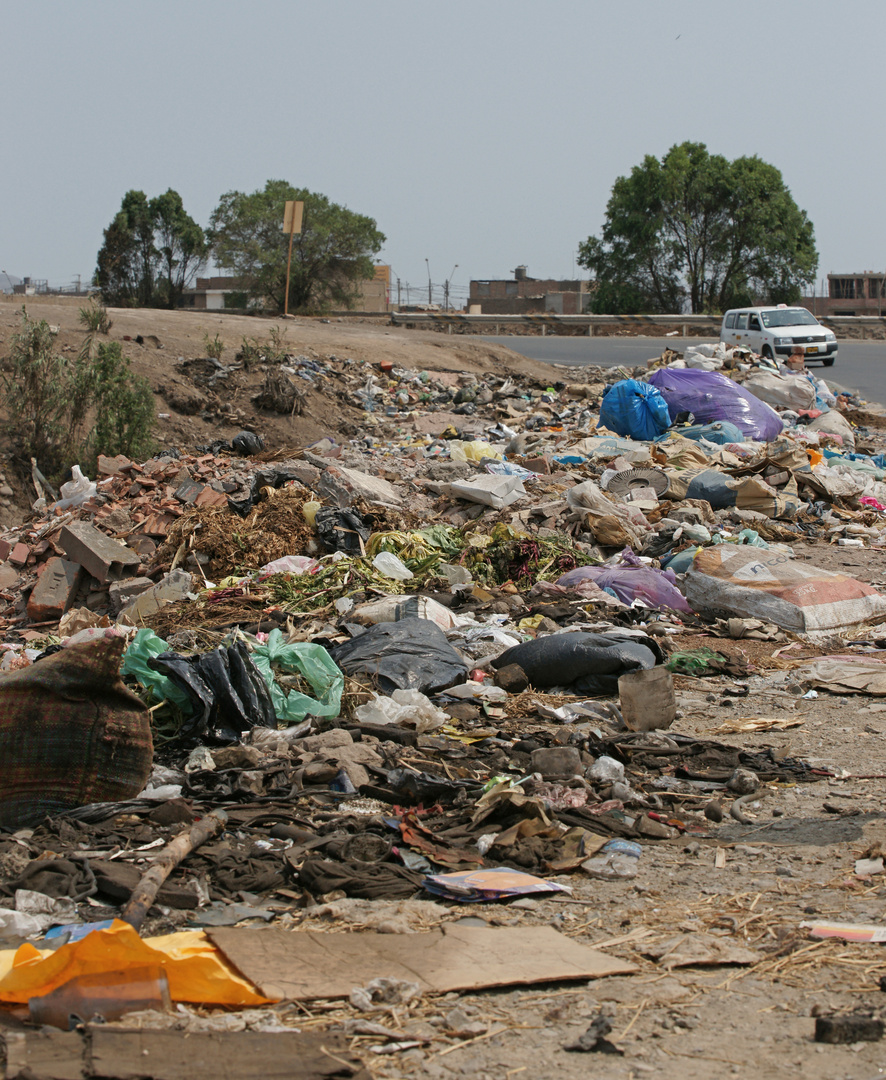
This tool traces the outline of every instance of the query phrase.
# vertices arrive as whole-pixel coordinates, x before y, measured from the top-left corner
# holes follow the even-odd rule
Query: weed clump
[[[32,321],[23,307],[21,327],[13,337],[2,380],[3,402],[7,412],[8,433],[23,458],[36,458],[47,475],[56,476],[76,461],[93,470],[99,454],[147,457],[153,450],[151,432],[155,415],[153,396],[149,383],[132,371],[119,342],[97,342],[96,335],[104,332],[96,319],[78,355],[71,360],[55,352],[52,331],[45,320]]]

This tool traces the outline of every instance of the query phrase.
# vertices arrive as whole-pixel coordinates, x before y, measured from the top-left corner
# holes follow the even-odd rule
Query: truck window
[[[747,329],[748,319],[747,313],[736,315],[736,329]]]
[[[735,322],[735,314],[731,313],[726,315],[725,322],[725,328],[728,329],[734,328]]]
[[[759,331],[761,328],[759,318],[753,314],[749,316],[749,329],[752,330]]]

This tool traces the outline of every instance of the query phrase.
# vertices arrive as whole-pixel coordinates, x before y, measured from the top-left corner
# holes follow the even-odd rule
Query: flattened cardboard
[[[593,978],[634,973],[636,966],[578,943],[549,927],[488,928],[448,924],[433,932],[399,935],[368,933],[322,933],[256,929],[206,929],[206,933],[234,967],[269,999],[309,999],[347,997],[354,986],[361,986],[380,976],[417,982],[424,992],[442,992]]]

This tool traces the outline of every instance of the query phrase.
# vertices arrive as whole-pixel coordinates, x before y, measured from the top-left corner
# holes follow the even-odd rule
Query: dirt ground
[[[393,1056],[365,1058],[373,1075],[384,1078],[469,1076],[478,1080],[612,1078],[804,1077],[808,1080],[869,1080],[886,1074],[884,1043],[816,1044],[813,1035],[815,1013],[859,1010],[886,1016],[886,998],[878,983],[886,973],[881,945],[811,940],[801,923],[814,917],[886,925],[886,876],[857,877],[854,860],[886,843],[886,700],[820,692],[812,699],[771,661],[777,645],[692,639],[750,660],[756,667],[748,678],[678,679],[680,717],[670,731],[797,757],[840,777],[795,784],[770,784],[749,811],[751,824],[699,822],[704,834],[644,843],[636,878],[596,881],[577,872],[555,879],[574,888],[572,897],[467,906],[459,914],[494,925],[550,924],[578,942],[598,946],[637,965],[636,974],[593,982],[424,999],[419,1007],[399,1006],[372,1019],[402,1028],[403,1037],[432,1041]],[[362,416],[352,405],[310,391],[304,414],[291,419],[255,414],[250,400],[263,378],[261,371],[239,372],[228,383],[217,420],[181,414],[169,400],[190,387],[179,361],[204,356],[203,337],[218,334],[226,346],[221,362],[231,363],[244,337],[266,340],[272,325],[281,326],[290,352],[311,357],[346,356],[363,365],[386,359],[416,369],[530,374],[549,380],[551,371],[502,348],[460,337],[348,322],[296,319],[287,322],[202,313],[113,310],[112,340],[143,335],[145,344],[123,343],[136,371],[148,377],[158,398],[158,443],[188,448],[254,425],[271,450],[358,431]],[[670,969],[648,958],[643,951],[677,935],[702,933],[755,950],[755,964]],[[813,563],[879,584],[886,582],[886,553],[817,545],[801,550]],[[28,300],[29,312],[59,326],[59,347],[76,350],[83,339],[75,303]],[[611,1040],[624,1056],[566,1051],[602,1010],[612,1018]],[[760,719],[800,721],[796,727],[748,735],[714,733],[727,721]],[[483,1029],[469,1039],[447,1038],[445,1017],[455,1008]],[[0,300],[0,357],[18,324],[19,303]],[[300,1020],[308,1027],[335,1024],[353,1012],[335,1007]],[[817,649],[792,650],[788,658],[816,655]],[[737,683],[748,686],[746,696],[730,696]]]

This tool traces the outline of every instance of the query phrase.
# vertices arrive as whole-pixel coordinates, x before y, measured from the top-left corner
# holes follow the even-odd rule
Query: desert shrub
[[[146,457],[151,453],[153,446],[151,431],[155,416],[153,393],[148,382],[131,371],[129,359],[123,356],[119,342],[100,343],[89,372],[93,382],[92,400],[95,410],[95,420],[89,448],[91,458],[100,454],[116,455],[121,453],[137,459]]]
[[[204,333],[203,342],[207,357],[220,360],[225,348],[217,332],[214,338],[210,338],[208,331]]]
[[[60,444],[68,434],[67,419],[69,376],[68,362],[54,352],[53,336],[47,321],[32,321],[23,307],[21,328],[12,337],[7,369],[3,377],[3,388],[10,433],[26,455],[35,456],[52,469]]]
[[[23,308],[21,328],[13,337],[2,380],[3,402],[7,411],[8,434],[22,456],[36,458],[46,475],[55,476],[75,461],[93,469],[98,454],[123,454],[146,457],[152,450],[151,430],[155,414],[153,396],[148,382],[133,373],[118,341],[96,343],[92,332],[78,355],[70,360],[54,352],[53,334],[45,320],[32,321]],[[92,422],[88,435],[83,433],[91,416]]]
[[[86,307],[79,309],[79,321],[91,335],[97,334],[108,335],[113,324],[103,303],[93,296]]]

